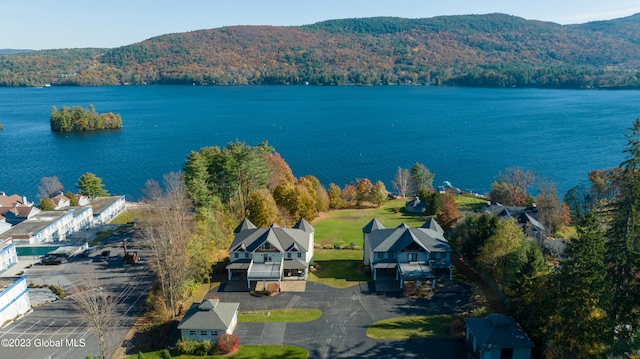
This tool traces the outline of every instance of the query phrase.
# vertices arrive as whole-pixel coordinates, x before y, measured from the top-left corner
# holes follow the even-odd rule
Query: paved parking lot
[[[446,281],[439,287],[434,297],[430,299],[417,299],[404,297],[400,292],[386,293],[376,293],[372,283],[363,282],[356,286],[344,289],[336,289],[312,282],[307,283],[306,291],[302,293],[283,292],[273,297],[254,297],[246,292],[233,292],[225,291],[225,285],[213,289],[209,294],[214,294],[224,301],[240,302],[240,310],[256,310],[294,308],[319,308],[323,314],[318,320],[305,323],[238,323],[234,333],[242,344],[282,344],[299,346],[309,350],[309,358],[436,358],[465,359],[469,356],[462,339],[391,341],[380,341],[371,339],[366,336],[366,330],[371,323],[388,318],[417,315],[455,314],[467,311],[477,306],[478,288],[470,284]]]
[[[45,266],[36,263],[29,268],[24,268],[24,263],[18,263],[13,270],[24,270],[28,282],[37,285],[47,284],[56,285],[71,293],[84,283],[88,272],[94,273],[102,288],[112,294],[117,302],[121,322],[119,326],[110,332],[112,341],[120,343],[139,315],[141,307],[154,277],[145,267],[145,252],[140,250],[141,261],[138,265],[125,267],[122,263],[123,250],[117,240],[110,240],[112,247],[104,248],[111,250],[112,258],[107,262],[98,262],[97,257],[100,251],[96,251],[94,258],[72,257],[66,264]],[[88,355],[99,355],[97,340],[86,328],[86,324],[74,306],[74,300],[67,298],[37,307],[28,315],[0,329],[0,357],[5,358],[36,359],[53,359],[84,358]],[[47,296],[46,288],[33,291],[36,304]]]

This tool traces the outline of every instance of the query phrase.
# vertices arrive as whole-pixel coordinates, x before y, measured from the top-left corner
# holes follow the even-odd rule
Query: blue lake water
[[[46,176],[58,176],[66,189],[75,191],[75,183],[82,173],[89,171],[101,177],[108,191],[136,201],[147,179],[160,179],[163,173],[182,170],[187,153],[205,146],[223,146],[236,139],[254,145],[266,139],[286,159],[296,176],[313,175],[326,185],[332,182],[342,186],[358,178],[384,181],[389,190],[397,167],[409,167],[417,161],[425,164],[435,175],[435,185],[446,180],[464,190],[483,193],[488,191],[496,175],[508,167],[516,166],[535,170],[538,175],[556,183],[561,197],[569,187],[587,183],[587,173],[592,170],[615,167],[622,161],[626,130],[640,114],[640,91],[601,91],[518,89],[482,89],[442,87],[337,87],[281,86],[211,87],[187,86],[135,86],[129,87],[96,87],[0,88],[0,151],[1,155],[0,191],[23,194],[34,200],[40,179]],[[91,103],[100,112],[121,113],[124,127],[118,131],[64,134],[50,132],[49,117],[52,106],[86,106]]]

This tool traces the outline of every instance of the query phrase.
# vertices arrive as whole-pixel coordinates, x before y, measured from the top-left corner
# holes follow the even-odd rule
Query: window
[[[211,334],[213,336],[217,336],[218,335],[218,331],[216,330],[214,331],[212,331]]]
[[[234,258],[237,259],[239,258],[239,254],[238,253],[234,253]]]
[[[436,252],[432,252],[429,254],[429,258],[431,259],[435,259],[437,258],[437,254]]]
[[[205,336],[207,335],[207,331],[206,330],[202,330],[201,332],[200,330],[200,334],[201,336]]]
[[[297,253],[297,258],[300,258],[298,259],[302,258],[302,253]]]
[[[500,359],[512,359],[513,357],[513,348],[502,348],[501,350]]]
[[[272,250],[275,248],[270,244],[272,243],[266,242],[265,242],[262,247],[264,251],[265,250]]]
[[[408,258],[410,262],[416,262],[418,257],[418,254],[416,253],[409,253]]]
[[[388,258],[392,259],[395,258],[395,252],[389,252],[388,254]]]
[[[291,253],[287,253],[287,259],[291,259]]]
[[[249,253],[245,253],[244,257],[246,258],[250,258],[250,254]]]
[[[384,257],[384,253],[382,252],[378,252],[377,254],[377,258],[379,259],[383,259]]]
[[[194,336],[196,335],[196,331],[194,330],[190,330],[189,333],[190,336]]]

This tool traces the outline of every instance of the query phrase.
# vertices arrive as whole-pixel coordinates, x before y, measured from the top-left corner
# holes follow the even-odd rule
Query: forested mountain
[[[575,25],[565,25],[524,19],[502,14],[446,16],[423,19],[408,19],[387,17],[333,20],[297,27],[255,26],[238,26],[158,36],[139,43],[112,49],[81,49],[38,51],[25,53],[0,55],[0,86],[30,86],[48,83],[56,85],[110,85],[126,83],[187,84],[353,84],[442,84],[468,86],[513,87],[588,88],[594,87],[640,88],[640,13],[626,18]]]

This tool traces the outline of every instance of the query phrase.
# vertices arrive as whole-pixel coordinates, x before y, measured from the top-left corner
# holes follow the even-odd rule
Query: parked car
[[[44,265],[58,265],[64,262],[67,259],[63,256],[51,255],[47,255],[41,259],[41,263]]]
[[[89,257],[94,252],[96,248],[94,247],[90,247],[86,249],[81,253],[81,256],[85,257]]]
[[[99,259],[101,262],[104,261],[108,261],[110,256],[110,250],[106,250],[101,252]]]

